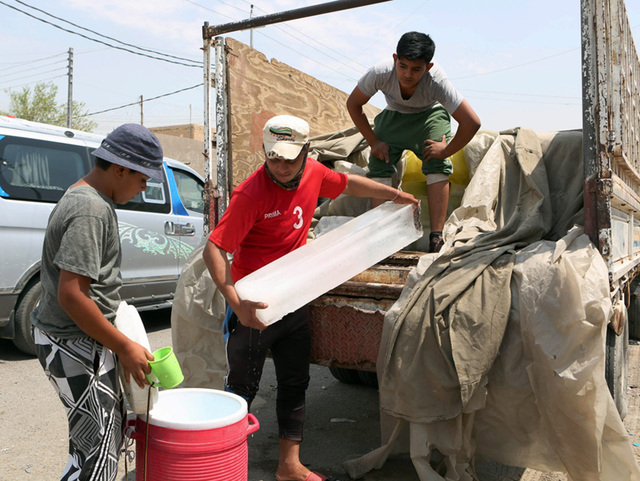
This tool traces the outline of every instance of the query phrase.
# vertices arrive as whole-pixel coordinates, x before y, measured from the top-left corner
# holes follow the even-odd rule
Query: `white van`
[[[10,338],[21,351],[34,354],[31,332],[30,314],[39,301],[41,290],[39,278],[41,255],[44,234],[50,212],[68,187],[88,172],[93,167],[93,157],[89,154],[100,145],[103,136],[8,117],[0,115],[0,338]],[[147,189],[126,205],[116,205],[122,248],[122,299],[142,310],[153,309],[170,305],[179,275],[186,259],[203,238],[203,180],[194,170],[179,162],[164,158],[164,184],[148,181]]]

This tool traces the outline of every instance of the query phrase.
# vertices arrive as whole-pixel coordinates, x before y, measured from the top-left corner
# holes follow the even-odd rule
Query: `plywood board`
[[[287,114],[302,118],[309,123],[311,137],[344,129],[354,125],[345,106],[348,94],[314,78],[275,59],[269,60],[264,54],[232,38],[227,38],[228,59],[232,161],[231,185],[235,187],[264,162],[262,143],[262,129],[267,120],[276,115]],[[380,110],[372,106],[366,104],[365,111],[371,121]]]

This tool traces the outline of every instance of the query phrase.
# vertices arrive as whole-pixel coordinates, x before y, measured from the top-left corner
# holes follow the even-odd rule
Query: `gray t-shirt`
[[[407,100],[403,99],[401,93],[395,67],[395,63],[392,59],[380,63],[371,68],[358,80],[358,88],[369,97],[380,91],[384,94],[387,105],[387,109],[404,113],[416,113],[424,111],[440,103],[451,115],[457,109],[463,100],[463,96],[459,93],[448,79],[444,70],[435,62],[431,69],[421,78],[414,94]]]
[[[41,270],[41,281],[43,289],[41,301],[32,314],[32,324],[58,338],[73,339],[87,336],[66,313],[60,306],[57,300],[60,269],[91,278],[90,295],[107,319],[113,321],[120,299],[119,292],[122,282],[120,275],[121,253],[117,218],[113,202],[90,186],[80,186],[67,191],[55,207],[50,216],[44,240]]]

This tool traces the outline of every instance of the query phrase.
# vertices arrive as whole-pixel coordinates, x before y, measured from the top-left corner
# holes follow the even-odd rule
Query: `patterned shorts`
[[[73,339],[61,339],[50,335],[35,327],[33,332],[37,355],[47,375],[57,392],[66,410],[69,428],[69,458],[61,481],[113,481],[116,477],[119,457],[123,442],[124,424],[126,412],[120,387],[115,354],[91,338]]]

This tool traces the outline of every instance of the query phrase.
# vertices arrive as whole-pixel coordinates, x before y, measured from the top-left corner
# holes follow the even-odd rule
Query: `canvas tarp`
[[[354,479],[383,464],[390,454],[409,452],[421,481],[474,480],[473,457],[481,453],[507,465],[568,472],[570,480],[618,481],[640,479],[631,444],[604,380],[604,336],[611,309],[606,264],[577,224],[582,223],[582,135],[578,132],[538,134],[524,128],[498,134],[481,134],[464,150],[474,174],[461,204],[445,224],[445,247],[440,255],[424,255],[398,301],[386,315],[378,362],[383,446],[365,456],[343,464]],[[431,454],[436,451],[441,465],[434,470]]]

